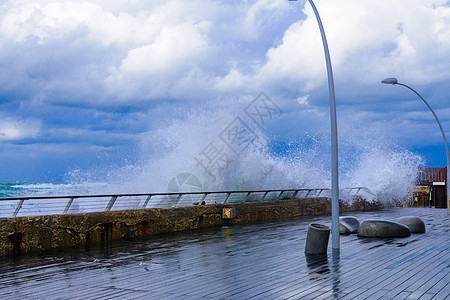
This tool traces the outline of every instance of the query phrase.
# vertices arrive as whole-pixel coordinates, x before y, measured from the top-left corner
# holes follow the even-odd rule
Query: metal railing
[[[302,198],[307,198],[330,197],[330,189],[326,188],[307,188],[301,189],[258,190],[234,191],[198,192],[149,193],[126,194],[71,195],[51,196],[37,196],[5,198],[0,198],[0,217],[36,216],[40,215],[63,214],[107,211],[114,210],[137,209],[142,209],[154,207],[163,208],[188,206],[195,205],[229,203],[250,202]],[[348,196],[356,195],[362,190],[368,190],[363,187],[346,188],[342,192]]]
[[[446,182],[447,180],[447,169],[446,167],[444,168],[419,168],[418,177],[418,181],[421,182]]]

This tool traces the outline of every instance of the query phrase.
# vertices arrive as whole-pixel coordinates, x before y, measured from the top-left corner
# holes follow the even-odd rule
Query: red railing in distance
[[[418,180],[424,182],[422,181],[433,182],[446,182],[446,180],[447,168],[419,168],[418,176]]]

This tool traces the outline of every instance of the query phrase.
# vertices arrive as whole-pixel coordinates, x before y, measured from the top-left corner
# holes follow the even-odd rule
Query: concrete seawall
[[[162,209],[158,208],[135,210],[112,211],[80,214],[9,218],[0,219],[0,256],[17,255],[34,252],[41,253],[53,249],[72,247],[88,247],[96,244],[101,245],[113,240],[130,239],[164,233],[226,225],[292,218],[302,216],[325,215],[331,212],[330,202],[325,198],[315,198],[313,199],[296,199],[265,202],[255,202],[205,205]],[[382,208],[378,202],[373,204],[358,200],[350,206],[341,204],[340,212],[351,211],[372,210]],[[234,218],[222,219],[223,208],[233,208],[235,214]]]

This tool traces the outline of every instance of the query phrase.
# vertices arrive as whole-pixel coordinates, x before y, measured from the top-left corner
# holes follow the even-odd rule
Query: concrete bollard
[[[330,232],[330,227],[320,224],[316,224],[312,223],[308,227],[307,237],[305,249],[305,254],[326,254],[327,252],[328,243]]]

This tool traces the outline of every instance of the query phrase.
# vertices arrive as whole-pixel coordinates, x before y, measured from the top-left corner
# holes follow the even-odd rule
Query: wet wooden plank
[[[410,296],[411,292],[403,291],[401,292],[395,296],[395,299],[406,299]]]

